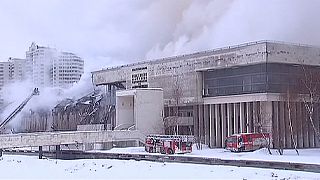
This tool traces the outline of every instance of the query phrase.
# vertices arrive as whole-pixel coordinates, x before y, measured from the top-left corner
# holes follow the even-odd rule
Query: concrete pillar
[[[233,128],[233,105],[234,104],[230,103],[225,104],[227,105],[227,127],[228,131],[226,132],[228,132],[227,136],[228,136],[232,135],[234,131]]]
[[[56,145],[56,158],[57,160],[60,156],[61,152],[60,145]]]
[[[210,106],[210,126],[209,124],[210,128],[210,148],[212,148],[216,146],[215,133],[216,133],[215,122],[215,105],[213,104],[211,105]]]
[[[262,126],[262,132],[272,133],[272,115],[273,111],[272,110],[272,102],[268,101],[266,102],[260,102],[260,122]]]
[[[311,148],[315,147],[315,140],[314,136],[315,136],[313,128],[310,122],[308,122],[309,127],[308,132],[309,130],[309,147]],[[315,121],[315,116],[314,116],[313,115],[314,121],[314,125],[315,123],[316,119]],[[314,114],[315,115],[315,112]]]
[[[199,132],[200,142],[203,143],[204,143],[204,133],[205,135],[204,128],[204,115],[203,117],[204,113],[204,105],[200,105],[198,106],[199,108],[198,114],[199,118]]]
[[[39,150],[38,151],[39,155],[39,159],[42,159],[43,153],[42,146],[39,146]]]
[[[302,116],[303,124],[302,122],[303,128],[302,128],[303,130],[303,147],[309,147],[309,130],[308,126],[309,122],[308,116],[306,110],[303,104],[301,105],[304,107],[300,108],[302,109]]]
[[[297,124],[297,115],[296,117],[297,113],[296,114],[297,110],[297,104],[296,102],[292,102],[292,111],[291,115],[292,119],[292,123],[293,137],[295,143],[297,143],[298,140],[297,135],[298,134],[297,131],[298,133]],[[293,145],[292,147],[294,147]]]
[[[274,148],[278,148],[280,144],[278,143],[280,142],[279,139],[279,102],[277,101],[272,103],[273,105],[273,113],[272,120],[273,118],[272,125],[272,132],[273,146]]]
[[[215,107],[215,126],[216,130],[215,134],[216,144],[217,147],[222,147],[221,138],[222,140],[221,135],[221,128],[222,130],[221,121],[221,104],[216,104]]]
[[[258,116],[259,116],[257,108],[258,105],[257,102],[253,101],[255,102],[252,102],[252,120],[253,132],[258,132],[258,126],[259,128],[258,122],[259,124],[258,120]]]
[[[273,115],[272,102],[268,101],[263,101],[265,102],[259,102],[259,110],[260,118],[259,120],[261,124],[260,131],[265,132],[270,134],[270,137],[274,137],[272,135],[272,131]],[[271,138],[271,142],[270,146],[273,147],[272,144],[273,144]]]
[[[210,129],[209,125],[210,121],[209,116],[210,118],[210,111],[209,107],[210,109],[209,105],[203,105],[204,107],[204,112],[203,110],[204,115],[203,116],[204,132],[204,143],[208,145],[209,145],[209,140],[210,134],[209,136]]]
[[[247,123],[246,124],[245,112],[246,114],[245,109],[246,104],[245,102],[241,102],[240,105],[240,132],[242,133],[246,132],[246,125]]]
[[[221,125],[222,129],[221,127],[222,134],[221,132],[222,136],[221,139],[222,143],[222,147],[224,147],[225,140],[227,135],[227,125],[226,110],[226,104],[222,104],[221,107]]]
[[[302,109],[301,108],[302,102],[297,102],[296,109],[297,109],[296,112],[296,117],[297,121],[296,119],[297,124],[296,126],[297,130],[296,128],[297,136],[297,147],[299,148],[303,148],[303,125],[302,125],[304,121],[302,115],[302,111],[301,113]]]
[[[319,114],[319,107],[320,109],[319,105],[320,105],[318,102],[316,105],[315,103],[315,113],[314,111],[315,115],[315,119],[314,123],[316,128],[317,128],[318,132],[320,130],[319,123],[320,123],[319,120],[320,117],[319,116],[320,112]],[[320,143],[318,138],[314,132],[314,147],[320,147]]]
[[[252,102],[248,102],[247,105],[247,133],[249,133],[253,132],[253,113],[252,113],[253,111]]]
[[[279,123],[280,121],[279,126],[279,139],[281,147],[286,147],[286,130],[285,125],[286,127],[285,120],[285,112],[286,106],[284,102],[279,102]]]
[[[306,119],[309,121],[307,122],[309,126],[309,131],[308,129],[309,133],[308,133],[309,135],[309,147],[311,148],[315,147],[315,140],[314,136],[315,136],[313,128],[309,119]],[[315,126],[316,124],[316,118],[317,118],[316,114],[316,110],[315,110],[313,114],[313,122]],[[316,105],[313,106],[315,106],[314,108],[316,109]],[[308,115],[307,117],[309,117]]]
[[[240,119],[239,115],[240,107],[240,103],[235,103],[234,106],[234,118],[233,120],[234,124],[233,128],[234,126],[234,133],[239,133]]]
[[[256,124],[257,118],[256,120],[257,115],[256,110],[256,102],[251,102],[252,114],[251,123],[250,121],[251,125],[251,132],[255,132],[256,128]]]
[[[285,144],[285,148],[290,148],[292,147],[291,136],[290,125],[288,104],[287,103],[289,102],[284,102],[284,113],[285,113],[284,115],[285,119],[284,117],[285,129],[285,140],[286,140]],[[290,115],[292,116],[292,103],[289,104],[289,105],[291,109]]]
[[[194,135],[197,140],[200,136],[199,135],[199,125],[198,110],[198,105],[194,105],[193,108],[193,112],[194,128]]]

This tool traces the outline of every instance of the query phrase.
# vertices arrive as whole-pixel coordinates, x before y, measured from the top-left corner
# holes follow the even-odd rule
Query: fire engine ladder
[[[21,111],[34,95],[39,95],[39,91],[38,88],[35,88],[29,97],[28,97],[13,111],[4,121],[0,123],[0,130],[8,123]]]

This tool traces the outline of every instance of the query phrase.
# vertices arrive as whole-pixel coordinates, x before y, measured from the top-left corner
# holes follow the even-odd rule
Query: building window
[[[297,88],[300,82],[297,80],[303,76],[302,66],[292,64],[270,63],[262,63],[260,64],[251,65],[245,66],[241,66],[233,68],[217,69],[207,71],[203,72],[203,77],[204,97],[244,94],[255,93],[281,93],[285,92],[289,88],[295,90],[300,88]],[[309,70],[320,71],[316,66],[305,66]]]

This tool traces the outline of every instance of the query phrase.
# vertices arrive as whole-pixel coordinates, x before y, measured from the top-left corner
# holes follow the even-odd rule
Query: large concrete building
[[[93,81],[96,86],[105,85],[112,100],[117,89],[126,89],[150,87],[155,88],[162,88],[164,93],[164,114],[167,133],[194,134],[203,142],[212,147],[223,147],[226,136],[236,133],[257,132],[267,132],[272,134],[273,147],[281,147],[292,148],[292,142],[289,117],[293,128],[293,137],[299,148],[308,147],[320,147],[319,140],[314,131],[308,118],[306,109],[301,99],[290,102],[290,111],[287,107],[287,101],[283,98],[288,89],[303,95],[305,90],[299,90],[301,83],[298,79],[305,73],[302,69],[319,72],[320,64],[320,48],[279,42],[261,41],[185,55],[154,60],[104,69],[93,72]],[[320,112],[319,105],[315,105],[315,127],[319,132],[319,118]]]
[[[33,42],[26,53],[26,60],[32,64],[32,80],[35,86],[40,87],[57,87],[64,88],[72,86],[72,84],[79,81],[84,71],[84,61],[78,56],[72,53],[66,52],[60,52],[53,48],[47,47],[39,46],[34,43]]]

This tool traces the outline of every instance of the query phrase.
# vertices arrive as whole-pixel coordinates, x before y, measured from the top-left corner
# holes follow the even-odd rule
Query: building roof
[[[137,62],[135,63],[131,63],[124,65],[109,67],[100,69],[102,70],[92,71],[92,73],[101,72],[99,71],[114,70],[119,69],[125,67],[129,67],[139,65],[143,65],[149,63],[154,63],[172,61],[179,61],[184,59],[188,59],[201,56],[210,55],[221,53],[225,51],[229,51],[233,49],[236,49],[253,45],[270,43],[277,44],[292,45],[296,46],[309,47],[318,48],[320,47],[305,44],[293,43],[278,41],[263,40],[261,41],[257,41],[239,44],[237,45],[228,46],[220,48],[216,48],[211,50],[201,51],[193,53],[180,55],[155,59]]]

